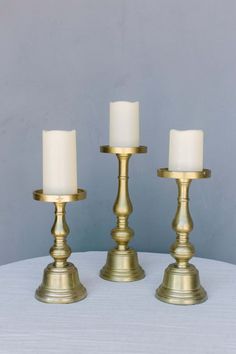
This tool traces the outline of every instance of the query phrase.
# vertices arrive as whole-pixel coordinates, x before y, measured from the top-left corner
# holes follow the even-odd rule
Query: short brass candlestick
[[[38,190],[33,193],[33,197],[35,200],[54,203],[55,207],[55,220],[51,230],[51,232],[54,237],[54,244],[50,250],[50,254],[54,258],[54,262],[48,265],[45,269],[42,283],[36,291],[35,296],[37,300],[47,303],[62,304],[75,302],[84,299],[87,295],[86,290],[80,282],[77,268],[71,263],[66,261],[71,254],[71,250],[67,243],[66,239],[69,233],[69,228],[66,222],[65,213],[66,203],[81,200],[86,198],[86,191],[79,189],[76,194],[68,195],[45,195],[42,190]]]
[[[129,215],[132,213],[133,209],[128,190],[128,163],[131,155],[138,153],[146,153],[148,148],[144,146],[134,147],[119,147],[101,146],[100,151],[104,153],[109,153],[116,154],[119,164],[119,174],[118,179],[119,183],[118,188],[118,192],[113,209],[114,214],[117,216],[117,225],[111,232],[113,240],[117,243],[116,247],[108,252],[106,264],[100,271],[100,276],[104,279],[111,281],[127,282],[139,280],[144,278],[145,274],[138,262],[137,252],[133,249],[128,247],[129,242],[132,238],[135,232],[129,227],[128,222]]]
[[[164,168],[157,171],[159,177],[176,179],[178,190],[178,205],[175,217],[172,223],[172,226],[177,235],[175,243],[170,247],[170,252],[174,259],[175,257],[176,263],[169,265],[165,271],[163,281],[162,283],[156,292],[156,297],[162,301],[172,304],[187,305],[195,304],[203,302],[207,299],[207,293],[200,284],[199,273],[195,266],[189,263],[195,252],[194,247],[189,241],[189,234],[193,228],[193,222],[189,210],[189,189],[191,181],[194,179],[209,178],[212,171],[205,169],[203,171],[191,172],[174,172]]]

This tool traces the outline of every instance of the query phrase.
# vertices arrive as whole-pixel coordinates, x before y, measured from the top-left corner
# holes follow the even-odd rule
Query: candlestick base
[[[115,248],[109,251],[108,250],[106,265],[100,270],[100,275],[103,279],[111,281],[124,282],[129,282],[143,279],[145,276],[144,270],[141,267],[138,262],[138,258],[136,250],[130,248],[126,250],[119,250]]]
[[[156,297],[160,300],[167,303],[171,304],[182,305],[191,305],[201,303],[207,300],[207,294],[203,287],[200,284],[199,273],[195,266],[190,263],[187,268],[178,268],[176,264],[170,264],[166,269],[164,275],[163,281],[159,288],[157,289],[156,293]]]
[[[42,302],[48,303],[61,304],[65,304],[79,301],[85,298],[87,294],[85,287],[80,283],[78,272],[76,268],[72,263],[68,263],[65,267],[60,268],[56,268],[52,262],[45,268],[43,278],[42,284],[37,288],[35,295],[36,299]]]

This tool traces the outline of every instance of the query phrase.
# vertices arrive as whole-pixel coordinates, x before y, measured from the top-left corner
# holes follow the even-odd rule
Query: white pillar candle
[[[204,135],[202,130],[185,130],[181,131],[177,130],[170,130],[169,151],[169,171],[203,171],[203,137]]]
[[[139,102],[134,102],[119,101],[115,102],[110,102],[110,128],[109,145],[116,147],[135,147],[139,146]]]
[[[53,130],[51,131],[43,131],[43,192],[46,194],[60,195],[71,194],[75,194],[77,191],[77,167],[76,144],[76,130],[68,131],[59,131]]]

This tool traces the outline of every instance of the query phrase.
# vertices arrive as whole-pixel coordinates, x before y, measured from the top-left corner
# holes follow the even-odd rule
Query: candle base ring
[[[147,148],[146,146],[128,147],[115,147],[107,145],[102,145],[104,146],[100,146],[100,152],[104,153],[121,154],[126,154],[130,155],[143,153],[147,153]]]
[[[207,300],[207,294],[203,287],[200,284],[199,273],[195,266],[190,263],[187,268],[182,269],[177,267],[176,264],[170,264],[165,271],[163,281],[159,288],[157,289],[156,293],[156,297],[160,300],[167,303],[171,304],[180,305],[191,305],[201,303]]]
[[[138,262],[137,252],[133,249],[130,248],[126,250],[121,251],[115,248],[107,252],[107,260],[105,266],[101,269],[100,274],[101,278],[111,281],[122,282],[130,282],[143,279],[145,275],[144,271]]]

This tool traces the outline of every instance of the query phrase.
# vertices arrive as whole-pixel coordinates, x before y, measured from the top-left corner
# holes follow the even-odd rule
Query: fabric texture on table
[[[34,292],[42,279],[43,269],[51,261],[51,257],[42,257],[8,264],[0,267],[0,353],[24,354],[59,353],[70,354],[74,353],[85,354],[155,354],[159,353],[204,354],[212,353],[219,354],[236,353],[236,266],[228,263],[197,258],[192,259],[192,263],[198,267],[202,284],[208,292],[208,301],[202,304],[190,306],[181,306],[169,305],[159,301],[154,296],[156,288],[161,282],[164,270],[172,260],[169,255],[148,253],[139,253],[139,260],[146,273],[146,277],[140,281],[129,283],[118,283],[105,281],[98,276],[100,268],[105,264],[106,252],[73,253],[70,259],[78,268],[81,280],[88,292],[88,297],[83,301],[66,305],[52,305],[41,303],[34,298]]]

